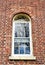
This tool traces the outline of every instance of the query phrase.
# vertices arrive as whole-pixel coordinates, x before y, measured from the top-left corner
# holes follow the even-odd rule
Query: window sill
[[[9,56],[9,59],[12,60],[36,60],[36,57],[34,56]]]

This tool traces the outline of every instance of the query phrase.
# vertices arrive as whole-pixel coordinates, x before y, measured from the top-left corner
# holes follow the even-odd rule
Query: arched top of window
[[[18,13],[20,14],[16,14],[13,19],[13,21],[15,21],[21,19],[22,21],[22,19],[26,21],[30,21],[30,19],[29,15],[28,15],[24,13]]]

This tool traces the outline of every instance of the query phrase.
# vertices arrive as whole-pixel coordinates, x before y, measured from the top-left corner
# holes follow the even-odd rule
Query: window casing
[[[34,59],[35,60],[36,58],[33,56],[33,44],[32,44],[32,26],[31,26],[31,20],[30,17],[27,17],[28,15],[27,16],[25,15],[26,17],[23,17],[24,16],[24,14],[21,14],[21,15],[19,14],[20,15],[14,18],[13,20],[13,28],[12,28],[12,51],[11,51],[11,56],[9,57],[9,59],[15,59],[16,60],[16,59],[18,60],[21,59],[22,61],[23,59],[26,60],[26,59],[29,60],[30,58],[32,60]],[[22,17],[22,18],[21,18]],[[27,17],[27,18],[26,17]]]

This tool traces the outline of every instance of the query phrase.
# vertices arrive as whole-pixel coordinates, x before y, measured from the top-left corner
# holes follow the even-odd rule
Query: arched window
[[[20,14],[15,15],[13,19],[13,23],[12,34],[12,46],[11,57],[10,55],[9,59],[17,59],[20,60],[18,59],[24,60],[22,59],[26,60],[27,58],[27,60],[31,59],[35,59],[35,57],[33,55],[33,51],[32,38],[32,30],[31,23],[31,19],[28,15],[23,13],[18,13]]]

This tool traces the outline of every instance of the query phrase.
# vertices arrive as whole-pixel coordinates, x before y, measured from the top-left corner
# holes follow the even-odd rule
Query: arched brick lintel
[[[35,15],[31,12],[33,12],[33,7],[16,7],[18,8],[14,7],[16,8],[12,7],[11,9],[12,13],[10,14],[10,18],[12,22],[14,16],[19,13],[27,14],[32,20],[32,16]]]

